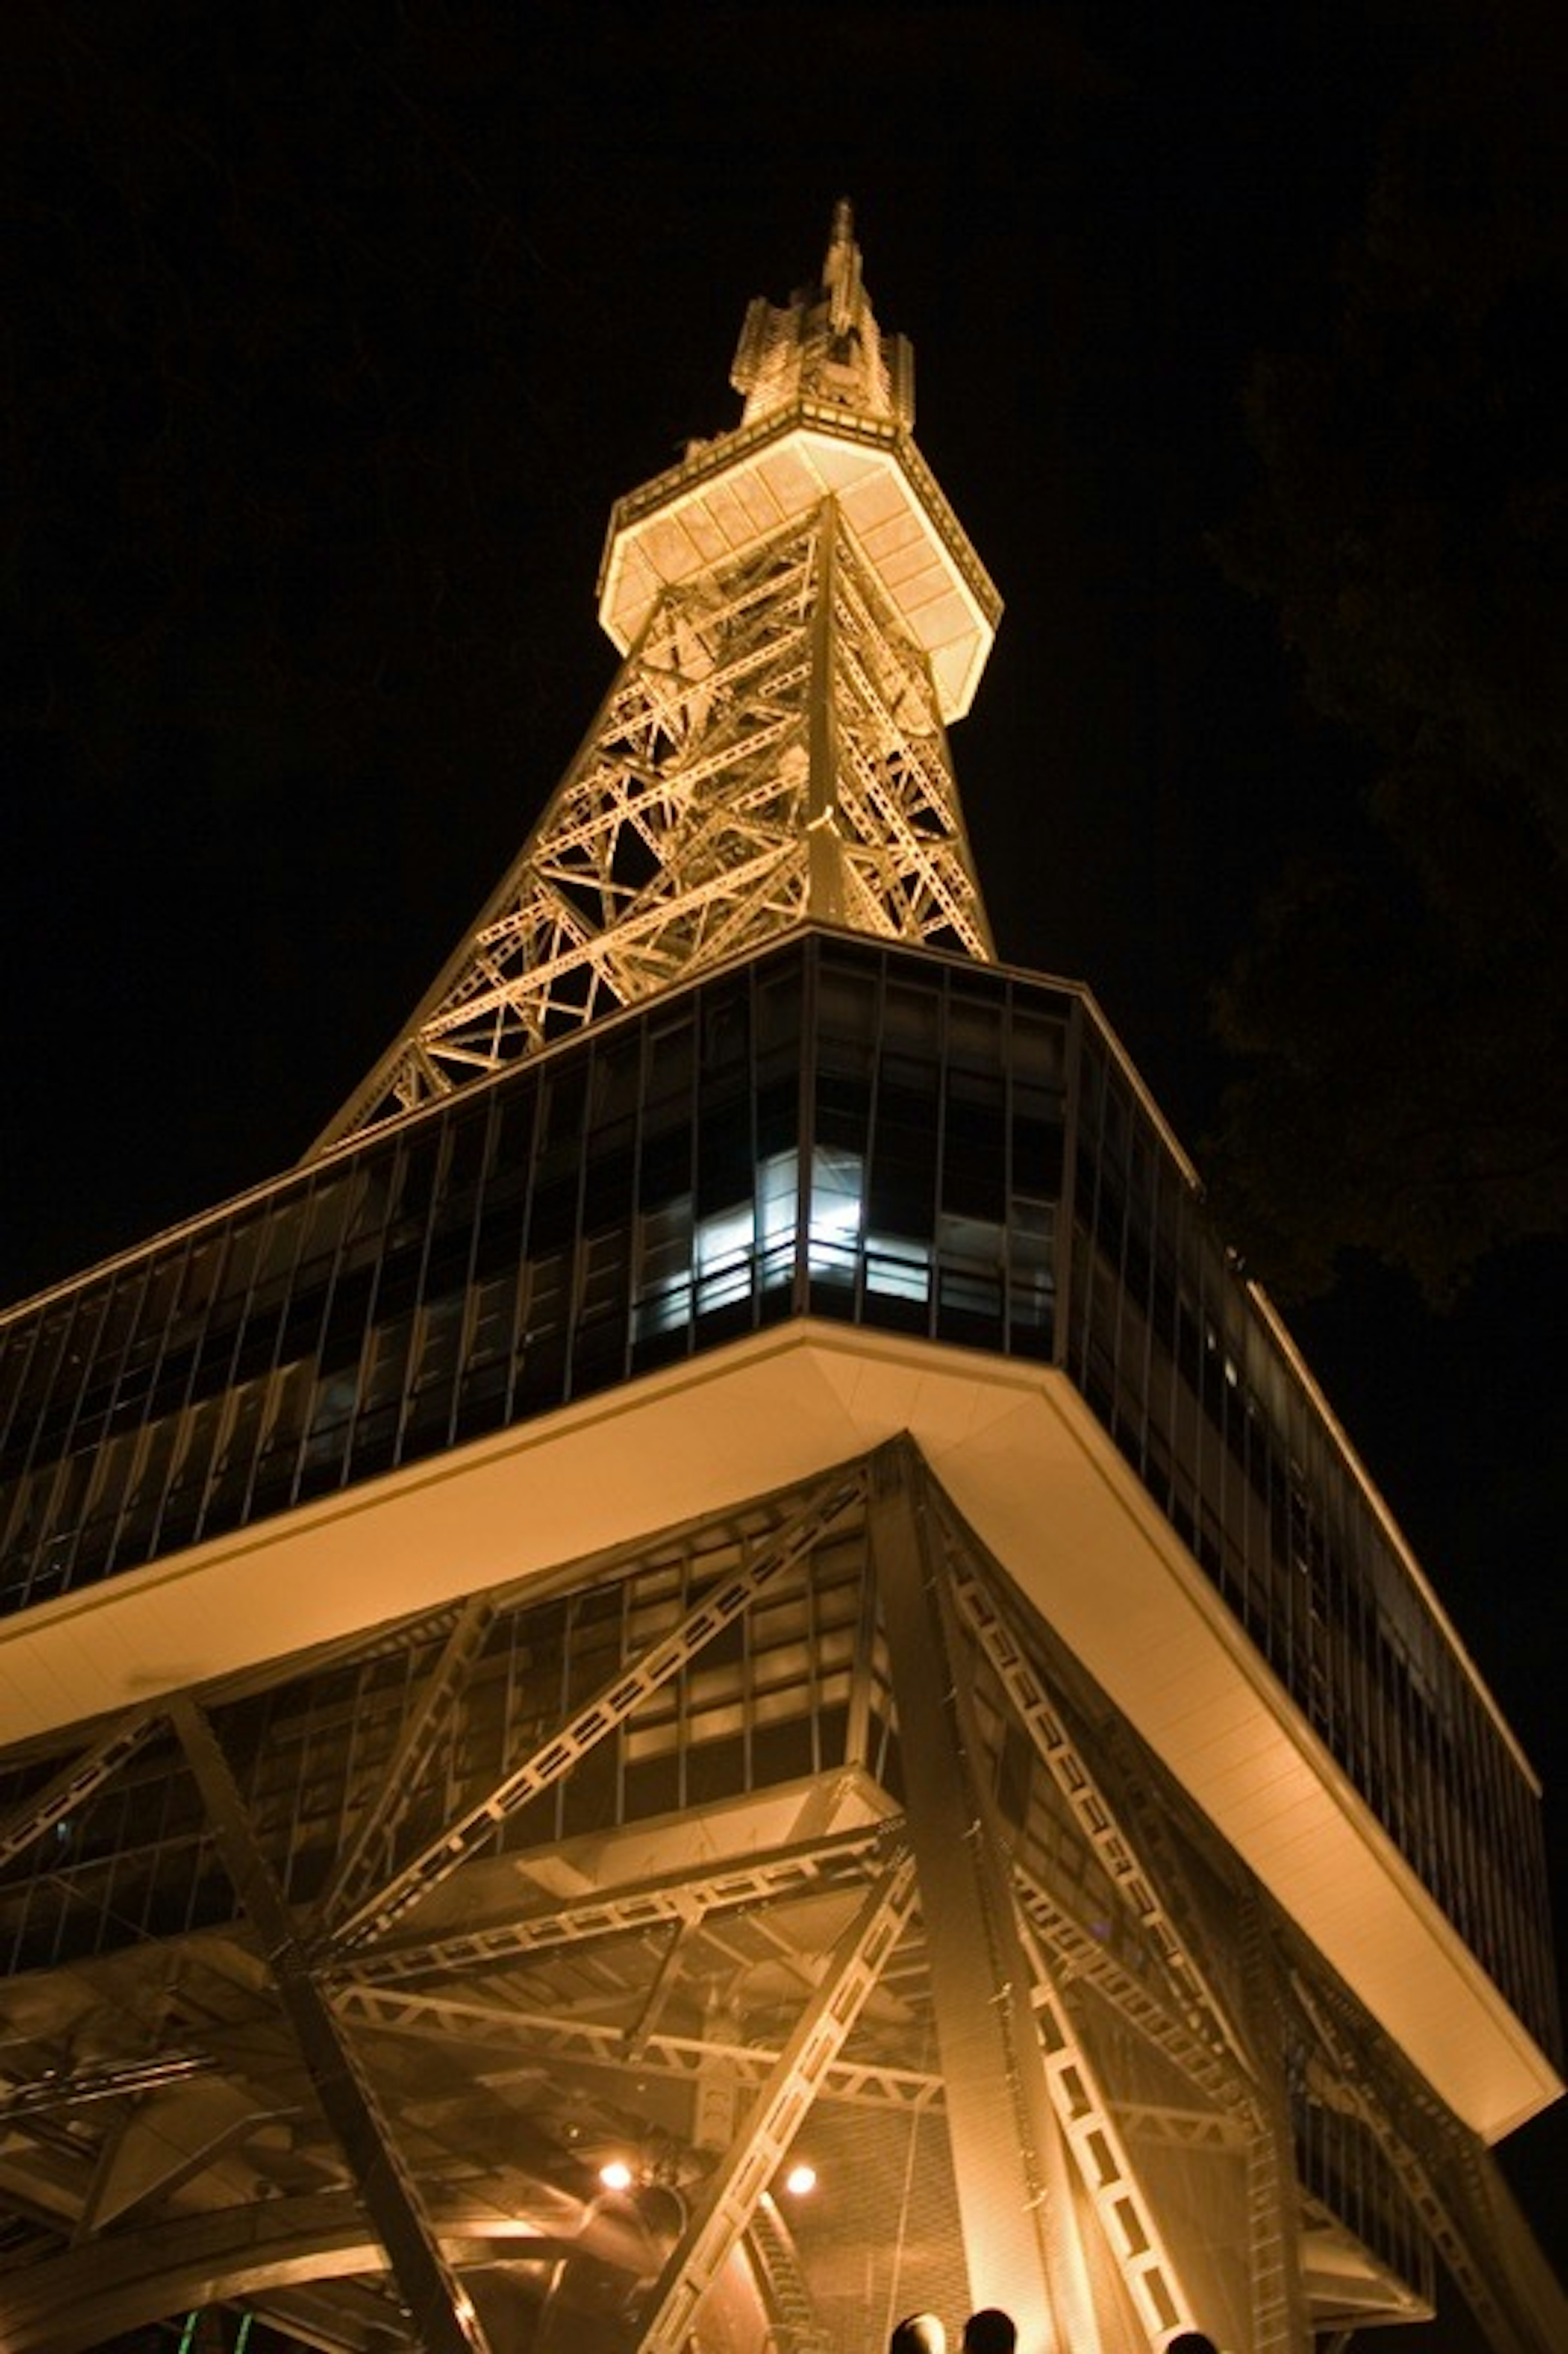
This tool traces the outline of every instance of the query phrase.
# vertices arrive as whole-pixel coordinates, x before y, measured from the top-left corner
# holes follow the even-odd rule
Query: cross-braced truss
[[[769,2340],[789,2354],[875,2354],[895,2309],[961,2306],[972,2211],[1002,2212],[1020,2172],[1042,2217],[1036,2298],[1064,2343],[1128,2354],[1197,2324],[1224,2345],[1284,2347],[1422,2310],[1435,2244],[1501,2354],[1547,2354],[1562,2313],[1482,2150],[1424,2089],[1392,2081],[1396,2061],[986,1555],[906,1445],[811,1485],[535,1586],[104,1726],[75,1745],[14,1753],[0,1776],[0,2339],[13,2354],[81,2354],[181,2310],[215,2304],[330,2354],[516,2345],[551,2354]],[[819,2191],[791,2211],[780,2178],[796,2155],[817,2166]],[[606,2191],[598,2168],[614,2156],[630,2179]]]
[[[398,1042],[321,1141],[325,1144],[494,1071],[573,1029],[758,945],[809,917],[984,957],[991,953],[928,662],[903,627],[829,498],[803,523],[662,597],[583,746],[515,864]]]

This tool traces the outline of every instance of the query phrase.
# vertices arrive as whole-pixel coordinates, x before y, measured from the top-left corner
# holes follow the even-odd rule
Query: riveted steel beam
[[[1177,1927],[1152,1871],[1126,1819],[1069,1729],[1063,1709],[1009,1626],[1003,1613],[973,1566],[959,1561],[954,1551],[954,1592],[960,1612],[1002,1685],[1024,1731],[1072,1809],[1118,1894],[1130,1910],[1217,2050],[1227,2054],[1233,2069],[1250,2078],[1253,2062],[1244,2040],[1208,1973]]]
[[[328,1967],[357,1985],[395,1985],[431,1977],[446,1977],[591,1942],[663,1929],[672,1924],[820,1894],[863,1881],[870,1860],[882,1850],[887,1828],[886,1821],[799,1842],[769,1854],[745,1853],[726,1863],[680,1866],[652,1877],[610,1886],[542,1910],[536,1907],[458,1933],[430,1937],[408,1930],[369,1946],[328,1957]]]
[[[372,1881],[376,1849],[388,1844],[420,1788],[425,1767],[472,1671],[497,1614],[493,1603],[477,1596],[461,1606],[438,1661],[432,1669],[372,1798],[341,1855],[335,1872],[320,1901],[320,1914],[328,1923],[344,1913]]]
[[[336,2005],[344,2018],[373,2031],[456,2041],[504,2053],[520,2062],[576,2061],[614,2071],[626,2066],[626,2031],[619,2023],[585,2014],[545,2013],[435,1993],[354,1986],[344,1988]],[[853,2105],[908,2111],[941,2105],[943,2094],[940,2074],[865,2057],[847,2059],[841,2052],[823,2066],[817,2096]],[[638,2073],[692,2082],[715,2062],[722,2062],[744,2086],[759,2086],[780,2056],[770,2045],[727,2041],[716,2035],[682,2036],[654,2028],[641,2044],[636,2062]]]

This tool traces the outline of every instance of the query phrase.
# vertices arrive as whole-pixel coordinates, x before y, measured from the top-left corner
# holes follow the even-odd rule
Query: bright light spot
[[[816,2188],[818,2179],[814,2168],[808,2164],[800,2163],[791,2168],[785,2179],[784,2189],[792,2196],[805,2196]]]
[[[613,2191],[623,2191],[630,2188],[633,2179],[631,2168],[623,2159],[613,2159],[600,2167],[599,2178],[603,2187]]]

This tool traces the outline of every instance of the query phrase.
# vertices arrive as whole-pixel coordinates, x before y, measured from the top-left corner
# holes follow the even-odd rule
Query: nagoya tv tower
[[[1277,1317],[1211,1227],[1192,1169],[1086,988],[1000,964],[967,843],[947,736],[977,691],[1001,603],[915,442],[912,355],[876,323],[845,205],[816,281],[747,313],[733,372],[741,419],[616,506],[599,589],[620,665],[567,774],[448,966],[303,1164],[0,1317],[0,2346],[8,2353],[879,2354],[899,2314],[1004,2306],[1026,2354],[1150,2354],[1195,2330],[1229,2354],[1323,2354],[1459,2296],[1496,2354],[1563,2354],[1568,2309],[1488,2149],[1561,2093],[1537,1783],[1425,1576]]]

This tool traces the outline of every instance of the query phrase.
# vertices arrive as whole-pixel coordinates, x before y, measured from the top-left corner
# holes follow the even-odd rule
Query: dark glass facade
[[[0,1611],[14,1612],[796,1315],[837,1319],[1064,1367],[1344,1769],[1540,2041],[1555,2048],[1537,1800],[1526,1776],[1281,1341],[1211,1232],[1191,1179],[1089,1004],[1075,991],[992,966],[810,931],[742,964],[596,1027],[495,1080],[338,1152],[18,1310],[0,1323]]]

